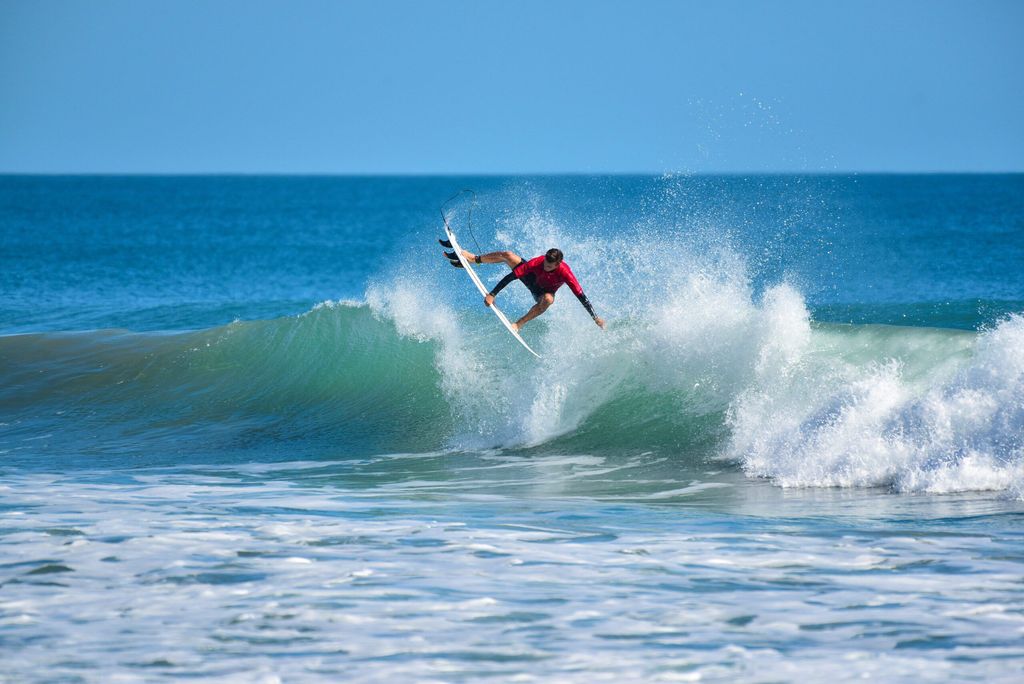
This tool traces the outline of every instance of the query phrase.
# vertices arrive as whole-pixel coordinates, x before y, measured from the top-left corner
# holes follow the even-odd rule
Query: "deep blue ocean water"
[[[1024,175],[433,177],[0,177],[0,681],[203,680],[232,681],[383,680],[734,681],[1019,681],[1024,671]],[[506,248],[528,257],[559,246],[609,329],[601,332],[567,291],[522,334],[543,358],[534,360],[499,327],[465,277],[441,258],[441,204],[466,187],[447,212],[466,247],[480,252]],[[513,283],[498,299],[514,319],[532,304],[526,289]],[[484,265],[480,275],[493,285],[506,270]]]

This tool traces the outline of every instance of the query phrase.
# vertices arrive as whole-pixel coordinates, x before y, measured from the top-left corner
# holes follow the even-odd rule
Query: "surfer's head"
[[[550,248],[545,255],[545,260],[543,264],[544,270],[549,271],[555,270],[562,261],[563,259],[563,253],[558,248]]]

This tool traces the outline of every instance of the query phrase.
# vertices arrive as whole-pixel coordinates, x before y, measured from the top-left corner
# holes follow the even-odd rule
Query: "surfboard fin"
[[[439,240],[438,241],[441,245],[442,246],[449,249],[453,247],[449,240]]]
[[[451,265],[457,268],[464,268],[461,262],[456,259],[457,260],[450,260]]]
[[[454,252],[444,252],[445,257],[446,257],[450,260],[458,261],[458,257],[456,253]]]

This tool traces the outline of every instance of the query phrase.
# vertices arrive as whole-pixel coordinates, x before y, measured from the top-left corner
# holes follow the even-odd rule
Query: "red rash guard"
[[[526,276],[532,276],[532,285],[531,290],[535,289],[547,293],[554,293],[563,283],[568,285],[573,294],[578,297],[584,292],[567,263],[563,260],[553,271],[546,271],[543,267],[545,256],[541,255],[530,260],[522,262],[512,270],[515,278],[525,281],[529,280]]]
[[[554,294],[562,284],[566,284],[592,317],[597,318],[592,306],[567,263],[561,261],[555,269],[548,271],[544,270],[545,255],[540,255],[528,261],[523,261],[517,266],[491,290],[490,295],[495,296],[508,284],[515,279],[519,279],[527,286],[536,301],[545,294]]]

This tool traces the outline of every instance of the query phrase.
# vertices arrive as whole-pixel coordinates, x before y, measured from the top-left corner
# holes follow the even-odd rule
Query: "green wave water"
[[[1018,342],[1024,327],[1018,318],[985,335],[937,329],[811,324],[796,292],[782,288],[727,325],[718,324],[717,339],[694,343],[689,325],[674,330],[642,320],[618,322],[600,339],[573,350],[559,325],[533,328],[552,373],[531,368],[529,360],[508,353],[508,362],[488,366],[486,359],[504,341],[484,315],[454,316],[442,327],[415,328],[422,320],[403,321],[394,304],[327,303],[299,316],[172,334],[107,331],[71,334],[26,334],[0,338],[4,390],[0,407],[9,417],[5,432],[6,466],[25,465],[16,446],[26,435],[48,435],[31,449],[58,449],[85,442],[77,466],[114,465],[129,457],[133,465],[234,462],[239,459],[335,458],[358,454],[496,448],[538,453],[666,453],[684,466],[717,459],[795,484],[899,484],[915,478],[934,488],[927,472],[977,462],[976,473],[951,474],[944,487],[953,490],[997,488],[1019,493],[1021,410],[1013,404],[1022,387]],[[938,402],[941,411],[976,411],[947,426],[954,431],[939,462],[930,461],[936,438],[929,416],[913,418],[925,401]],[[874,442],[881,455],[877,464],[865,463],[858,481],[841,454]],[[989,374],[958,394],[957,377]],[[1011,400],[993,423],[986,405]],[[794,471],[791,454],[814,449]],[[904,444],[886,445],[896,429]],[[964,391],[976,396],[965,406]]]

